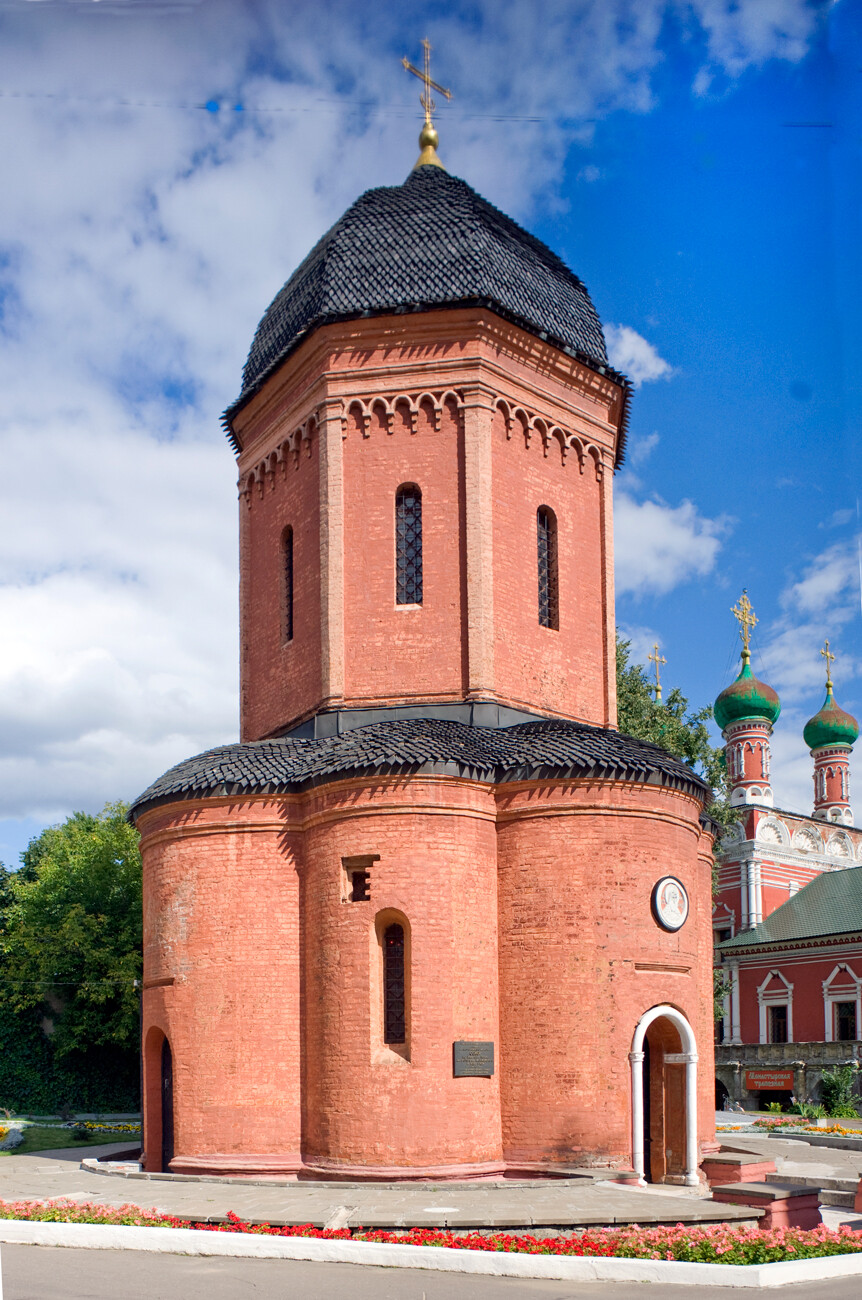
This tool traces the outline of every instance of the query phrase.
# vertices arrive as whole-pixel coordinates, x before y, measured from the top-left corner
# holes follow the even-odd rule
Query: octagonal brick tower
[[[627,383],[608,366],[600,323],[583,284],[550,250],[438,166],[421,165],[403,185],[368,192],[331,228],[277,295],[259,326],[227,428],[238,457],[241,525],[242,740],[181,763],[152,784],[133,807],[144,859],[144,1141],[149,1171],[341,1178],[465,1178],[597,1164],[695,1184],[700,1147],[712,1139],[711,844],[704,782],[664,751],[616,732],[611,483],[624,448]]]
[[[296,731],[320,736],[382,711],[434,704],[448,718],[496,719],[501,709],[615,725],[611,481],[624,441],[625,382],[608,365],[601,325],[584,286],[552,252],[439,166],[421,166],[400,186],[369,191],[324,236],[273,301],[259,327],[245,368],[243,391],[227,417],[239,459],[241,514],[242,736],[249,740]],[[422,601],[397,602],[396,491],[413,481],[421,490]],[[537,619],[537,511],[546,510],[556,571],[548,627]]]

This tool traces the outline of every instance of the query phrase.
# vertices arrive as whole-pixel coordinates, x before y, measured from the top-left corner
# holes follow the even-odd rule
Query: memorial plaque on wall
[[[453,1077],[491,1077],[494,1073],[494,1043],[489,1041],[463,1041],[453,1042]]]

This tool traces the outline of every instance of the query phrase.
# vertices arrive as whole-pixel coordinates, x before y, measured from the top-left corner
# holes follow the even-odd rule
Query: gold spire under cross
[[[750,657],[750,632],[758,621],[755,615],[747,594],[747,589],[744,589],[737,606],[732,607],[731,611],[740,625],[740,633],[743,643],[742,658],[747,661]]]
[[[648,654],[648,660],[655,664],[655,675],[656,679],[655,692],[655,702],[659,704],[662,700],[662,691],[660,679],[660,665],[665,665],[667,661],[665,657],[659,655],[659,645],[655,642],[654,647],[655,653]]]
[[[827,691],[833,690],[833,683],[831,679],[831,665],[835,660],[836,656],[830,652],[830,643],[828,639],[825,640],[825,648],[820,650],[820,654],[826,661],[826,683]]]
[[[421,154],[413,170],[424,165],[442,166],[436,153],[439,136],[432,122],[432,114],[437,106],[431,95],[432,88],[448,100],[452,99],[452,92],[432,79],[430,73],[430,58],[432,46],[426,37],[422,42],[424,54],[424,70],[420,70],[408,60],[406,56],[402,59],[402,65],[405,69],[423,82],[424,89],[420,95],[420,101],[425,114],[425,120],[419,139]]]

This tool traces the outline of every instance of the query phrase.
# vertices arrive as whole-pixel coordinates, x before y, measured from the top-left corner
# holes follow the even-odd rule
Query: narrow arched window
[[[559,625],[557,521],[553,511],[543,505],[537,510],[538,609],[540,626],[557,629]]]
[[[396,494],[396,603],[400,605],[422,604],[423,596],[422,552],[422,502],[420,488],[413,483],[400,486]]]
[[[292,527],[286,527],[282,536],[283,601],[283,635],[285,641],[292,641],[294,633],[294,560],[293,531]]]
[[[405,937],[403,927],[396,922],[386,926],[383,937],[384,1042],[388,1044],[400,1044],[406,1042],[405,985]]]

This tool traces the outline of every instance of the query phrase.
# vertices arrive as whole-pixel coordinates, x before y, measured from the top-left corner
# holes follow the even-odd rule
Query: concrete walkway
[[[521,1182],[420,1184],[274,1183],[218,1180],[182,1180],[161,1176],[117,1177],[80,1168],[81,1149],[4,1156],[0,1161],[0,1200],[67,1198],[118,1206],[129,1203],[200,1221],[223,1219],[231,1210],[247,1221],[337,1227],[448,1227],[458,1229],[570,1230],[577,1227],[623,1224],[757,1222],[749,1208],[717,1204],[674,1188],[633,1189],[607,1183],[536,1180]],[[89,1157],[128,1150],[128,1142],[87,1149]]]

